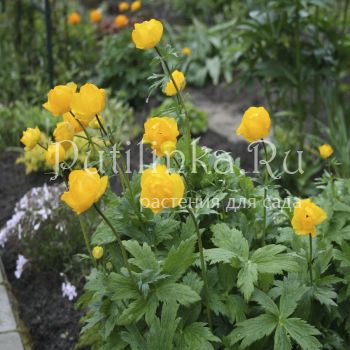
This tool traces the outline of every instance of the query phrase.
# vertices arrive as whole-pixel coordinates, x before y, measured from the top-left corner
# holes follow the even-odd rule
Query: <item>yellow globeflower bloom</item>
[[[56,165],[61,162],[64,161],[65,157],[65,151],[64,147],[60,144],[59,143],[55,143],[50,145],[49,145],[45,155],[46,160],[49,165]]]
[[[71,13],[68,17],[68,23],[72,25],[75,25],[80,23],[81,19],[80,15],[75,11]]]
[[[131,11],[134,12],[138,11],[141,7],[142,5],[141,1],[133,1],[131,5]]]
[[[150,144],[152,148],[158,157],[164,156],[165,152],[164,151],[164,145],[162,151],[162,145],[167,142],[172,142],[176,149],[177,138],[179,134],[177,123],[174,118],[166,117],[152,117],[145,122],[144,127],[144,133],[142,141],[144,143]]]
[[[102,14],[100,10],[99,9],[95,9],[91,11],[90,12],[90,21],[93,23],[98,23],[100,22],[102,18]]]
[[[49,91],[48,96],[48,101],[42,106],[55,116],[60,116],[67,112],[69,112],[70,108],[70,104],[72,99],[72,97],[76,90],[77,85],[73,83],[69,83],[65,85],[58,85]]]
[[[82,120],[78,120],[81,122],[79,123],[77,120],[70,112],[66,112],[68,113],[63,114],[63,119],[64,121],[69,123],[74,129],[75,133],[79,133],[79,132],[83,131],[83,129],[81,125],[80,124],[81,124],[85,127],[87,127],[89,125],[86,121]]]
[[[176,143],[171,141],[167,141],[161,144],[161,153],[162,153],[167,156],[171,156],[176,149]]]
[[[150,21],[145,21],[141,23],[136,23],[132,32],[132,39],[136,47],[136,48],[140,49],[145,50],[153,48],[158,44],[162,37],[163,33],[163,26],[161,22],[152,18]]]
[[[166,208],[173,208],[179,205],[184,194],[184,184],[180,175],[176,173],[172,174],[169,174],[165,165],[157,165],[155,169],[148,169],[143,172],[141,178],[141,191],[140,202],[143,207],[150,208],[155,214]]]
[[[182,50],[183,55],[188,56],[191,54],[191,49],[188,47],[184,47]]]
[[[58,122],[53,134],[56,142],[60,142],[65,149],[66,150],[71,146],[71,142],[64,142],[67,141],[72,141],[74,137],[75,133],[74,127],[68,122],[60,122],[59,124]]]
[[[36,128],[27,128],[26,131],[23,131],[23,134],[21,139],[19,140],[26,146],[26,150],[29,151],[33,149],[36,146],[40,139],[41,135],[40,131],[38,127],[34,127]]]
[[[241,135],[249,142],[253,142],[268,136],[270,129],[271,124],[271,120],[268,111],[263,107],[249,107],[245,112],[242,119],[241,123],[236,131],[237,136]]]
[[[124,12],[128,10],[129,8],[129,3],[124,1],[122,2],[120,2],[118,6],[120,12]]]
[[[102,258],[104,253],[104,250],[102,246],[95,246],[92,251],[92,254],[95,259],[98,260]]]
[[[75,117],[88,123],[90,122],[95,115],[100,113],[104,109],[105,105],[106,94],[104,89],[100,89],[93,84],[87,83],[81,87],[79,93],[74,93],[71,102],[70,106],[73,113]]]
[[[108,181],[108,177],[106,176],[100,177],[100,176],[95,168],[90,168],[83,170],[73,170],[70,174],[68,183],[69,187],[69,191],[64,192],[60,198],[79,215],[89,209],[93,204],[97,202],[104,193],[106,189]]]
[[[99,129],[100,127],[100,125],[96,117],[92,119],[89,124],[90,127],[95,129]],[[98,116],[100,121],[102,125],[105,123],[104,118],[100,115]]]
[[[319,147],[319,151],[321,158],[326,159],[330,157],[334,152],[333,148],[328,144],[324,144],[320,146]]]
[[[126,26],[129,22],[129,20],[127,16],[125,15],[119,15],[115,17],[115,24],[116,28],[121,28]]]
[[[324,221],[327,217],[326,212],[321,208],[312,202],[311,199],[304,199],[298,201],[295,206],[293,216],[291,223],[294,230],[297,235],[307,235],[311,234],[313,237],[316,236],[316,226]]]
[[[172,73],[172,77],[176,84],[176,87],[175,87],[173,82],[172,79],[169,80],[165,87],[163,92],[168,96],[173,96],[177,94],[177,90],[181,91],[185,88],[186,83],[184,74],[180,71],[176,70],[173,72]]]

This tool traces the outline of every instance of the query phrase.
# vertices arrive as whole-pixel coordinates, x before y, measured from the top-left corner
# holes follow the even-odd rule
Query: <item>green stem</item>
[[[313,280],[312,263],[312,250],[313,252],[312,243],[312,236],[313,235],[309,234],[309,266],[310,282],[311,286],[313,286]]]
[[[46,151],[47,151],[47,148],[42,145],[42,144],[38,142],[37,145]]]
[[[347,16],[348,10],[350,1],[348,0],[346,0],[345,5],[344,11],[343,22],[343,26],[342,30],[344,36],[346,28]]]
[[[187,147],[188,149],[188,155],[190,159],[189,158],[188,164],[192,165],[192,157],[191,138],[190,121],[188,112],[182,94],[177,85],[172,75],[172,73],[167,62],[159,50],[155,45],[155,49],[160,59],[163,64],[163,68],[168,75],[170,80],[171,80],[176,90],[177,94],[178,103],[181,104],[184,111],[185,117],[185,129],[186,135],[185,133]]]
[[[86,231],[85,228],[83,221],[80,215],[78,215],[79,219],[80,226],[82,231],[85,243],[87,249],[91,259],[94,266],[95,267],[97,266],[96,261],[93,256],[92,253],[91,247],[90,245],[88,236]]]
[[[207,271],[206,264],[204,258],[203,245],[201,236],[197,221],[195,216],[191,208],[189,206],[187,209],[190,215],[195,226],[195,229],[197,234],[198,242],[198,246],[200,257],[202,276],[204,283],[205,292],[206,306],[207,316],[209,328],[212,329],[212,324],[210,308],[209,297],[209,291],[207,275]]]
[[[265,169],[264,182],[264,191],[263,210],[263,224],[262,241],[263,245],[265,245],[265,241],[267,221],[267,211],[266,206],[267,190],[268,174],[267,169]],[[267,151],[265,143],[263,139],[262,138],[262,143],[264,151],[265,160],[267,163]]]
[[[114,234],[116,238],[121,251],[125,266],[127,269],[130,277],[135,284],[135,281],[131,271],[131,268],[128,260],[127,253],[124,246],[123,247],[122,241],[118,233],[110,221],[104,214],[96,204],[93,204],[93,205],[95,209],[105,222],[110,228]]]

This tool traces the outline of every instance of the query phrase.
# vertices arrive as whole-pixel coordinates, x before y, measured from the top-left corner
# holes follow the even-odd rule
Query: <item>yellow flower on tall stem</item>
[[[72,25],[75,25],[80,23],[81,19],[81,18],[78,12],[75,11],[71,13],[68,17],[68,23]]]
[[[124,12],[128,10],[129,8],[129,3],[125,1],[121,2],[120,2],[118,6],[118,8],[120,12]]]
[[[173,96],[184,89],[186,85],[186,81],[183,72],[176,70],[171,73],[172,79],[169,79],[169,80],[166,85],[163,92],[168,96]],[[175,88],[174,81],[176,85],[176,87]]]
[[[104,250],[102,246],[95,246],[92,251],[92,254],[95,259],[98,260],[102,258],[104,253]]]
[[[56,142],[60,142],[65,149],[66,151],[70,146],[71,148],[71,142],[68,142],[73,140],[75,133],[75,131],[73,127],[70,123],[66,122],[59,122],[61,123],[57,123],[56,127],[53,133]]]
[[[159,20],[152,19],[141,23],[136,23],[132,32],[132,39],[136,47],[136,48],[144,50],[151,49],[155,47],[160,41],[162,37],[163,33],[163,25]]]
[[[321,158],[326,159],[330,157],[334,152],[334,151],[331,145],[327,144],[322,144],[324,145],[319,146],[319,151]]]
[[[75,133],[78,133],[84,130],[82,126],[86,127],[90,124],[83,120],[79,120],[79,123],[78,121],[72,114],[71,112],[66,112],[68,113],[63,114],[63,119],[64,121],[69,123],[74,129]]]
[[[141,7],[142,6],[142,2],[140,1],[133,1],[131,5],[131,11],[134,12],[138,11]]]
[[[69,190],[62,194],[61,199],[79,215],[89,209],[93,204],[97,202],[104,193],[107,187],[108,180],[107,176],[100,177],[95,167],[82,170],[74,170],[70,173],[68,182]]]
[[[40,139],[41,135],[41,133],[38,127],[34,127],[36,128],[27,128],[26,131],[23,131],[23,134],[21,139],[19,140],[26,146],[26,150],[29,151],[33,149],[36,146]]]
[[[115,18],[115,24],[116,28],[122,28],[126,26],[129,22],[129,18],[125,15],[117,15]]]
[[[70,104],[74,93],[76,92],[77,86],[76,84],[71,82],[65,85],[58,85],[49,91],[48,95],[48,101],[42,106],[55,116],[60,116],[67,112],[69,112],[70,108]]]
[[[54,166],[54,165],[58,165],[59,163],[64,161],[66,154],[64,147],[59,143],[54,143],[49,145],[47,150],[45,154],[45,157],[48,164]]]
[[[182,50],[183,55],[187,56],[191,55],[191,49],[188,47],[184,47]]]
[[[100,22],[102,18],[102,14],[100,10],[99,9],[95,9],[91,11],[90,10],[89,18],[90,16],[90,21],[93,23],[98,23]]]

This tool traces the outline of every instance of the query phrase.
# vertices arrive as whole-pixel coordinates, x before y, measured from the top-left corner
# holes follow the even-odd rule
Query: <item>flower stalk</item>
[[[312,236],[313,235],[309,234],[309,269],[310,281],[310,285],[313,286],[313,275],[312,266],[313,256],[312,258],[313,252]]]

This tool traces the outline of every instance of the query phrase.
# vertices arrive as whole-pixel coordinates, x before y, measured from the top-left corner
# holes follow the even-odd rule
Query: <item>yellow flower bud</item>
[[[115,24],[116,28],[121,28],[126,26],[129,22],[129,20],[127,16],[125,15],[119,15],[115,17]]]
[[[330,157],[334,152],[333,148],[328,144],[324,144],[320,146],[319,147],[319,151],[321,158],[326,159]]]
[[[313,237],[316,236],[316,226],[324,221],[327,217],[326,212],[321,208],[312,202],[311,199],[304,199],[298,201],[295,206],[293,216],[291,223],[294,230],[297,235],[307,235],[311,234]]]
[[[73,83],[69,83],[65,85],[59,85],[50,90],[48,94],[48,101],[42,106],[50,112],[55,116],[59,116],[65,113],[70,111],[70,105],[72,97],[76,90],[77,86]]]
[[[34,128],[27,128],[26,131],[23,131],[23,134],[21,139],[19,140],[26,146],[26,150],[29,151],[33,149],[36,146],[40,139],[41,135],[40,131],[38,127]]]
[[[173,96],[177,94],[177,90],[181,91],[185,88],[186,83],[184,74],[180,71],[176,70],[173,72],[172,73],[172,77],[175,82],[176,86],[177,87],[175,87],[173,82],[171,78],[166,85],[164,90],[163,92],[168,96]]]
[[[145,122],[144,127],[145,132],[144,133],[142,141],[144,143],[150,144],[152,148],[155,152],[157,156],[161,157],[165,154],[162,149],[162,145],[166,142],[172,142],[176,149],[177,138],[179,133],[176,121],[174,118],[166,117],[152,117]]]
[[[271,122],[269,114],[264,107],[251,107],[246,110],[243,116],[241,123],[238,128],[236,132],[237,136],[241,135],[249,142],[253,142],[268,136],[270,130]]]
[[[122,2],[120,2],[118,8],[120,12],[123,12],[128,10],[129,8],[129,3],[124,1]]]
[[[68,17],[68,23],[72,25],[75,25],[80,23],[81,19],[80,15],[75,11],[71,13]]]
[[[141,178],[141,191],[140,202],[143,207],[150,208],[155,214],[166,208],[174,208],[179,205],[184,194],[184,184],[180,175],[176,173],[172,174],[169,174],[165,165],[158,165],[153,169],[148,169],[143,172]]]
[[[183,55],[188,56],[191,54],[191,49],[188,47],[184,47],[182,50]]]
[[[141,7],[142,5],[141,1],[133,1],[131,5],[131,11],[134,12],[138,11]]]
[[[62,194],[61,199],[79,215],[89,209],[93,204],[97,202],[104,193],[106,189],[108,181],[108,177],[106,176],[100,177],[95,167],[82,170],[74,170],[70,173],[69,178],[69,191],[67,191]]]
[[[163,33],[163,26],[161,22],[152,18],[150,21],[145,21],[141,23],[136,23],[134,27],[132,34],[132,39],[136,47],[136,48],[145,50],[153,48],[158,44],[162,37]]]
[[[64,142],[67,141],[72,141],[74,137],[75,133],[75,131],[73,127],[70,123],[66,122],[60,122],[59,124],[58,122],[53,134],[56,142],[60,142],[65,149],[66,151],[70,146],[71,148],[71,143],[69,142]]]
[[[68,123],[71,124],[74,129],[75,133],[79,133],[79,132],[83,131],[83,129],[82,127],[74,116],[69,112],[63,114],[63,120]],[[87,122],[83,120],[79,120],[81,124],[85,127],[89,126]]]
[[[59,143],[55,143],[50,145],[49,145],[45,155],[46,160],[49,165],[56,165],[60,162],[64,161],[65,157],[65,151],[64,147],[60,144]]]
[[[92,254],[95,259],[98,260],[102,258],[104,253],[104,250],[102,246],[95,246],[93,249]]]
[[[88,123],[89,123],[94,116],[99,113],[104,109],[105,105],[106,94],[104,89],[100,89],[93,84],[87,83],[81,87],[79,93],[75,93],[73,94],[70,106],[73,113],[75,117]]]
[[[107,270],[111,271],[113,269],[113,265],[110,261],[106,263],[106,266]]]
[[[98,23],[100,22],[102,18],[102,14],[100,10],[98,9],[93,9],[95,10],[91,10],[89,15],[90,19],[91,22],[94,23]]]
[[[171,141],[167,141],[161,144],[161,153],[163,153],[165,155],[170,157],[176,149],[176,143],[175,143]]]
[[[90,127],[95,129],[99,129],[100,127],[100,125],[96,117],[94,118],[93,118],[89,124]],[[104,124],[105,123],[104,118],[100,115],[98,116],[101,123],[102,124]]]

